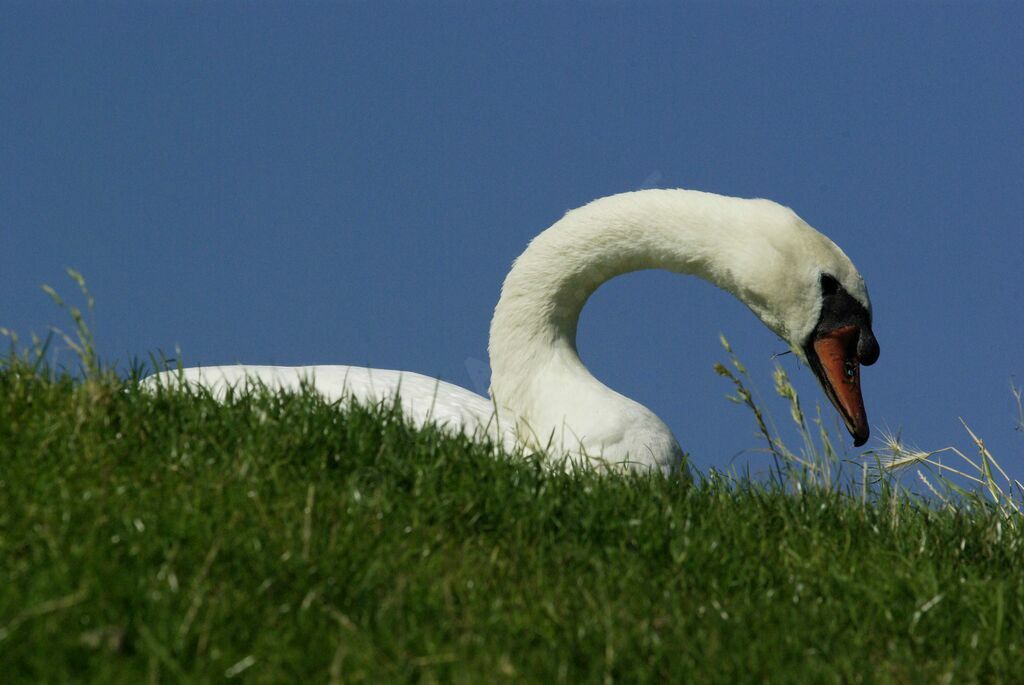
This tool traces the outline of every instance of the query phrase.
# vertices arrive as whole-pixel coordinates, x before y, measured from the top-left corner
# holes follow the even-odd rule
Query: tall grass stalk
[[[73,268],[67,267],[65,272],[76,284],[85,300],[86,310],[84,314],[82,309],[66,302],[53,287],[45,284],[41,287],[58,306],[68,312],[74,324],[73,335],[57,327],[50,329],[62,339],[69,349],[73,351],[77,357],[82,371],[87,379],[96,378],[100,373],[100,361],[97,353],[94,336],[86,317],[93,320],[95,301],[82,274]],[[39,352],[38,345],[34,344],[35,352]]]
[[[732,381],[737,392],[727,398],[749,408],[772,456],[775,480],[798,492],[808,487],[825,490],[850,489],[851,484],[843,484],[839,476],[843,462],[857,464],[862,477],[860,492],[862,503],[867,502],[870,483],[881,484],[890,501],[899,497],[916,498],[915,493],[895,479],[894,475],[907,468],[917,467],[917,479],[942,507],[953,510],[968,506],[988,506],[1018,526],[1024,506],[1024,483],[1010,477],[978,435],[961,419],[962,424],[977,452],[977,457],[973,459],[954,446],[928,451],[908,447],[896,433],[883,432],[882,447],[863,452],[858,462],[838,453],[834,445],[844,443],[840,427],[830,429],[822,418],[819,405],[812,426],[808,423],[796,391],[782,366],[776,362],[773,375],[775,393],[788,402],[791,419],[802,443],[798,451],[787,446],[769,413],[760,407],[746,367],[737,357],[728,341],[722,335],[721,340],[732,368],[720,363],[715,366],[716,372]],[[1021,389],[1014,386],[1011,390],[1017,410],[1016,430],[1024,430],[1024,403]],[[944,454],[958,458],[959,467],[942,462]],[[978,487],[968,490],[953,479],[958,478]]]
[[[799,449],[792,449],[786,444],[769,412],[762,408],[749,373],[724,336],[720,336],[720,341],[729,358],[729,366],[719,363],[715,365],[715,371],[732,382],[736,392],[726,398],[747,407],[753,413],[759,433],[764,439],[773,458],[773,476],[776,481],[796,491],[809,487],[834,491],[839,485],[841,459],[833,443],[833,437],[822,418],[819,406],[812,424],[808,421],[797,393],[783,367],[776,361],[773,373],[773,384],[776,394],[787,402],[790,418],[795,426],[801,442]]]

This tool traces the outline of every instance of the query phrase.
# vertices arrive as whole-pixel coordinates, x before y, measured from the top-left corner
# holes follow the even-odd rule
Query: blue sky
[[[786,203],[843,247],[864,274],[872,296],[882,356],[863,376],[873,434],[886,425],[924,448],[969,444],[956,419],[965,418],[1020,478],[1024,475],[1024,435],[1015,432],[1010,382],[1024,383],[1021,277],[1024,252],[1024,5],[1017,3],[644,3],[4,3],[0,44],[0,324],[26,333],[64,320],[38,287],[47,282],[70,294],[65,265],[82,270],[97,299],[95,327],[104,358],[123,361],[178,348],[186,363],[350,363],[423,372],[471,387],[478,385],[491,312],[507,268],[529,239],[567,210],[600,196],[647,186],[684,187]],[[581,355],[598,377],[662,415],[698,466],[764,465],[750,417],[723,398],[729,386],[713,373],[720,331],[729,337],[767,395],[773,354],[785,349],[741,304],[696,279],[643,271],[600,288],[585,310],[579,336]],[[808,371],[783,358],[806,402],[826,402]]]

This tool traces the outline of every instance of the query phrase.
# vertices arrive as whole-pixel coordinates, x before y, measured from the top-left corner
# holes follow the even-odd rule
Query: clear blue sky
[[[654,185],[770,198],[791,206],[845,249],[868,280],[882,356],[863,376],[873,433],[886,425],[923,447],[968,444],[956,417],[967,420],[1024,477],[1024,435],[1014,432],[1010,382],[1024,383],[1024,319],[1021,296],[1024,234],[1024,5],[1018,3],[596,3],[4,3],[0,31],[0,324],[27,333],[64,320],[38,287],[47,282],[71,294],[64,265],[82,270],[97,298],[96,330],[104,358],[123,361],[178,347],[186,363],[348,363],[420,371],[473,388],[474,360],[486,360],[488,321],[507,267],[532,236],[570,209],[598,196]],[[599,378],[662,415],[699,466],[724,465],[757,442],[750,416],[722,398],[729,386],[712,372],[722,331],[749,364],[763,392],[770,391],[771,354],[785,349],[741,304],[695,279],[648,271],[620,278],[599,291],[585,310],[579,337],[581,354]],[[807,402],[825,402],[809,372],[783,357]],[[731,463],[759,468],[765,457],[747,452]]]

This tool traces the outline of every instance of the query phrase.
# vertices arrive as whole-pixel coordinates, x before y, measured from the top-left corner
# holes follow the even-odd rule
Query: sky
[[[882,357],[861,376],[874,437],[886,429],[925,449],[971,445],[958,419],[966,420],[1016,477],[1024,479],[1024,434],[1016,431],[1011,384],[1024,385],[1024,319],[1021,294],[1024,238],[1024,4],[1011,2],[887,3],[470,3],[464,2],[258,3],[2,3],[0,65],[0,325],[27,335],[67,321],[39,287],[47,282],[74,301],[67,265],[82,271],[96,299],[94,328],[103,359],[122,364],[162,353],[195,364],[352,364],[416,371],[484,391],[488,324],[505,272],[530,239],[572,208],[601,196],[646,187],[683,187],[745,197],[765,197],[789,206],[846,250],[868,283]],[[779,424],[787,419],[786,405],[772,398],[771,368],[777,360],[788,371],[808,408],[819,402],[830,423],[835,416],[812,376],[786,349],[741,303],[695,278],[650,271],[621,276],[598,290],[584,310],[578,338],[581,356],[600,380],[651,408],[667,422],[698,468],[765,468],[752,417],[724,398],[731,388],[711,367],[725,358],[717,336],[729,337]]]

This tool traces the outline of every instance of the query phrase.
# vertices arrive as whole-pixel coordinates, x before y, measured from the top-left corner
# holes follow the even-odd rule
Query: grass
[[[45,368],[45,340],[0,362],[0,638],[3,682],[481,682],[922,683],[1019,682],[1024,669],[1024,538],[1018,515],[982,486],[979,493],[951,491],[937,473],[931,479],[944,499],[916,497],[878,473],[864,486],[844,484],[815,421],[804,420],[806,441],[797,451],[786,448],[761,414],[779,469],[765,482],[714,473],[690,478],[552,473],[532,458],[494,458],[486,445],[407,425],[393,407],[330,406],[311,393],[239,395],[222,404],[196,391],[145,393],[96,362],[71,375]],[[729,372],[742,400],[748,384],[735,364]],[[91,337],[71,339],[91,350]]]

